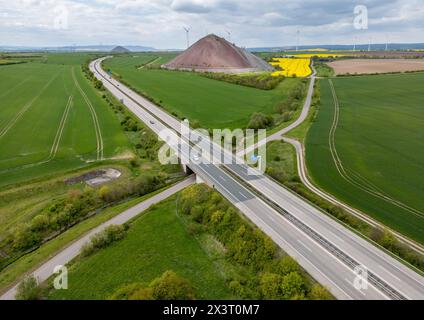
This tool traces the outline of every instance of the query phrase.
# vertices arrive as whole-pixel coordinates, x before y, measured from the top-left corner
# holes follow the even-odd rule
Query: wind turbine
[[[231,42],[231,35],[232,35],[230,31],[226,30],[228,31],[226,31],[228,36],[228,41]]]
[[[357,38],[356,35],[354,39],[353,52],[356,52],[356,48]]]
[[[300,30],[297,30],[297,41],[296,48],[296,52],[299,51],[300,36]]]
[[[386,33],[386,44],[385,51],[388,51],[388,48],[389,44],[388,46],[389,42],[389,37]]]
[[[191,30],[191,27],[184,27],[185,33],[186,31],[187,45],[187,50],[190,46],[190,39],[189,35]]]
[[[372,51],[371,50],[371,46],[372,38],[370,37],[369,39],[368,52]]]

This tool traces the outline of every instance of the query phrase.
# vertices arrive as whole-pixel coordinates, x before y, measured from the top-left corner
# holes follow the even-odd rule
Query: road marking
[[[366,294],[362,291],[364,290],[359,290],[355,288],[357,292],[359,292],[362,296],[366,297]],[[345,281],[347,281],[350,285],[354,287],[354,285],[351,280],[350,280],[346,278],[345,277]]]
[[[401,280],[392,273],[382,266],[380,265],[379,267],[384,271],[400,282]]]
[[[312,253],[313,251],[306,245],[300,240],[297,240],[299,244],[300,244],[305,248]]]
[[[332,236],[338,240],[339,241],[343,243],[345,243],[345,240],[342,239],[338,236],[333,233],[332,232]]]
[[[225,182],[228,181],[224,178],[226,177],[220,176],[219,177],[220,179]]]
[[[247,200],[248,198],[245,194],[240,191],[239,190],[239,194],[244,198]]]

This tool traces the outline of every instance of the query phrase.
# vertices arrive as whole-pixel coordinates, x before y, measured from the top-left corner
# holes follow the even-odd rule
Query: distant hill
[[[51,47],[35,47],[13,46],[0,46],[0,52],[111,52],[117,45],[87,45],[85,46],[73,46]],[[154,52],[158,50],[152,47],[139,46],[133,45],[128,45],[124,47],[132,52]]]
[[[211,34],[201,39],[173,60],[163,66],[169,69],[202,71],[213,72],[225,72],[232,73],[256,71],[269,71],[273,69],[270,65],[258,57],[218,36]]]
[[[111,50],[111,53],[127,53],[131,52],[130,50],[126,48],[121,46],[119,46],[115,47],[115,48]]]

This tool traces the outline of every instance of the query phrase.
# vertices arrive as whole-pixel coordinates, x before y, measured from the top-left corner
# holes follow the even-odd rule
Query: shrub
[[[331,300],[333,299],[331,295],[325,288],[318,284],[314,284],[311,289],[309,294],[308,297],[311,300]]]
[[[276,266],[276,270],[279,274],[283,275],[287,275],[294,272],[296,273],[300,272],[300,267],[296,261],[292,258],[290,256],[286,256],[281,259],[278,262]]]
[[[92,237],[90,242],[82,247],[81,252],[81,256],[84,257],[90,256],[101,249],[105,248],[116,242],[121,240],[125,237],[127,229],[123,226],[111,225],[101,232],[97,234]]]
[[[254,113],[251,117],[248,126],[249,129],[256,129],[254,130],[260,129],[264,129],[271,125],[272,125],[273,121],[272,118],[261,113]]]
[[[17,290],[15,297],[18,300],[41,300],[42,296],[42,291],[38,284],[38,282],[35,278],[34,276],[30,276],[26,278],[18,285]]]
[[[304,281],[301,276],[297,273],[293,272],[283,277],[281,284],[281,288],[283,293],[283,297],[288,300],[289,299],[300,299],[304,298],[305,294],[305,285]]]
[[[279,275],[271,273],[265,273],[261,276],[260,281],[260,287],[261,293],[263,298],[267,300],[278,300],[282,299],[282,288],[281,290],[282,277]]]
[[[171,271],[167,271],[159,278],[153,281],[150,285],[153,290],[153,297],[158,300],[193,300],[195,296],[193,288],[187,280],[178,276],[175,272]]]
[[[166,271],[161,277],[154,280],[146,287],[143,284],[137,283],[129,285],[118,290],[111,298],[113,300],[195,300],[195,295],[194,290],[189,281],[179,276],[174,271]]]
[[[251,87],[264,90],[272,90],[276,88],[284,79],[284,77],[274,77],[269,74],[245,75],[242,76],[238,75],[234,75],[222,73],[203,73],[202,75],[205,77],[216,80],[223,81],[239,85]]]

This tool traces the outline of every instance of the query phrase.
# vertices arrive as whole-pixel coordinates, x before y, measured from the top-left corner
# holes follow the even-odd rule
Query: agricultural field
[[[306,54],[294,54],[293,56],[297,58],[311,58],[315,57],[320,58],[338,58],[347,56],[343,54],[329,53],[310,53]]]
[[[82,73],[80,65],[90,58],[88,54],[51,54],[34,61],[19,65],[1,66],[0,71],[0,187],[89,166],[109,160],[128,157],[132,154],[129,142],[122,130],[117,118]]]
[[[307,77],[312,74],[311,63],[311,58],[274,58],[270,64],[281,69],[281,71],[275,71],[272,75],[276,77],[280,76],[289,77]]]
[[[197,121],[203,128],[246,128],[252,113],[261,112],[267,115],[273,114],[278,103],[286,99],[293,88],[299,83],[300,79],[285,79],[275,90],[262,90],[206,78],[202,75],[189,72],[183,72],[155,69],[152,65],[144,66],[154,59],[150,54],[140,55],[117,56],[104,62],[104,68],[112,70],[114,74],[159,103],[169,112],[181,118],[187,118],[192,121]],[[170,55],[164,57],[159,55],[162,64],[172,59]],[[157,66],[159,62],[153,62]]]
[[[10,65],[22,63],[22,62],[14,60],[6,59],[1,59],[0,57],[0,66]]]
[[[424,244],[424,181],[422,177],[424,173],[424,137],[422,129],[424,122],[424,95],[421,86],[424,80],[424,74],[417,73],[413,74],[352,77],[320,80],[321,105],[318,115],[309,132],[306,141],[306,160],[310,176],[317,185],[349,204],[361,210],[390,227]]]
[[[414,72],[412,71],[424,71],[424,59],[351,59],[345,60],[334,61],[327,64],[334,70],[336,75],[370,74],[383,73]]]

